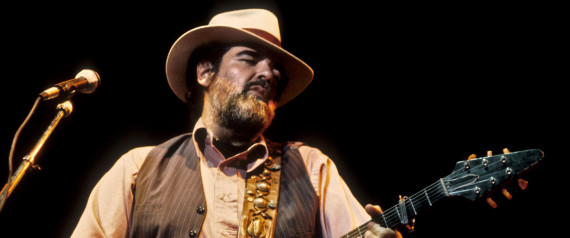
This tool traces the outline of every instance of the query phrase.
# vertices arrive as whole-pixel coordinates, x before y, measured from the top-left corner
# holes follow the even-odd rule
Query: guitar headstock
[[[535,165],[544,157],[544,153],[538,149],[534,149],[514,152],[510,152],[504,148],[504,154],[494,155],[489,154],[484,157],[474,158],[473,154],[468,160],[457,161],[454,171],[449,175],[443,178],[443,180],[449,196],[458,196],[473,200],[487,197],[494,192],[502,189],[505,196],[510,196],[504,188],[507,184],[511,182],[519,175]],[[524,189],[527,181],[519,180],[519,186]],[[491,200],[489,205],[493,206]]]

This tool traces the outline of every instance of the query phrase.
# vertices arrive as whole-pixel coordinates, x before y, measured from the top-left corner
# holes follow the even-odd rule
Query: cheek
[[[241,90],[248,81],[248,80],[251,76],[249,75],[251,75],[247,69],[243,67],[233,66],[229,66],[224,68],[220,68],[219,74],[222,78],[231,83]]]

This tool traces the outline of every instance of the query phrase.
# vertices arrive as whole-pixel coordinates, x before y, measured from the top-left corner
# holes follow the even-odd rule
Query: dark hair
[[[198,63],[203,62],[211,62],[213,66],[213,70],[217,73],[222,57],[231,47],[217,42],[213,42],[200,46],[194,50],[189,59],[187,68],[186,81],[189,91],[186,97],[187,101],[186,103],[190,113],[190,117],[193,121],[198,119],[202,110],[203,104],[203,96],[204,90],[203,86],[199,85],[196,80],[197,79],[196,70]]]

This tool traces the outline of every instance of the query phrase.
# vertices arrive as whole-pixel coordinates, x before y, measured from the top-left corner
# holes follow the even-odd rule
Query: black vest
[[[174,138],[152,149],[149,153],[137,175],[132,216],[131,237],[195,237],[199,234],[207,211],[200,171],[199,160],[191,134],[185,134]],[[318,217],[319,200],[310,181],[307,171],[298,149],[298,144],[289,143],[284,145],[282,160],[282,174],[276,224],[275,237],[314,237],[321,236],[319,216]]]

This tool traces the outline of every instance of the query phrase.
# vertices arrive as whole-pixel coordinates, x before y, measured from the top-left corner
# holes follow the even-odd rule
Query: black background
[[[137,146],[154,145],[192,129],[186,108],[169,89],[164,72],[165,60],[170,47],[178,37],[191,28],[206,24],[213,15],[223,11],[251,7],[268,8],[279,17],[284,48],[310,64],[316,73],[313,82],[298,98],[278,109],[276,119],[265,135],[276,141],[300,140],[320,149],[332,158],[349,187],[362,204],[371,203],[389,207],[397,203],[398,194],[410,195],[451,172],[456,161],[466,159],[471,152],[481,156],[489,149],[497,153],[506,147],[513,151],[534,148],[545,150],[545,161],[526,177],[530,182],[527,191],[510,190],[515,196],[510,202],[498,197],[499,207],[493,210],[483,202],[474,203],[461,199],[453,199],[439,205],[418,217],[414,237],[524,237],[553,235],[562,229],[556,222],[564,212],[564,178],[568,99],[565,82],[569,75],[560,73],[567,57],[558,43],[565,28],[560,27],[559,6],[513,3],[411,4],[381,4],[356,1],[338,1],[334,3],[220,1],[213,3],[105,5],[95,2],[61,5],[13,5],[2,9],[2,101],[1,151],[7,158],[12,137],[32,105],[37,93],[53,84],[72,78],[82,69],[89,68],[100,73],[102,84],[93,95],[77,95],[73,98],[74,112],[60,124],[37,158],[42,170],[29,172],[8,200],[0,218],[1,237],[66,237],[70,235],[83,210],[89,194],[94,185],[122,154]],[[54,116],[57,102],[42,102],[18,143],[14,164],[15,169]],[[7,159],[0,166],[0,176],[7,176]]]

